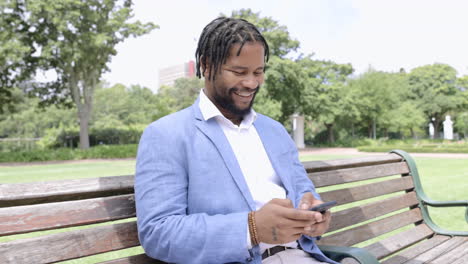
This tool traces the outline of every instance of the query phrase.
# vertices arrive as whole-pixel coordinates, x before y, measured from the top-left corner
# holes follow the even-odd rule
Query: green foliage
[[[240,10],[232,12],[231,17],[236,18],[241,18],[246,20],[255,25],[266,39],[268,43],[270,50],[270,56],[275,57],[283,58],[291,52],[296,51],[299,47],[299,41],[291,39],[287,27],[283,25],[279,25],[278,21],[277,21],[270,17],[261,17],[259,13],[255,13],[250,9],[240,9]],[[220,15],[224,16],[223,14]]]
[[[358,147],[358,151],[371,152],[387,152],[393,149],[401,149],[408,152],[413,153],[468,153],[468,142],[453,142],[441,140],[413,140],[409,139],[407,140],[382,140],[372,141],[372,145]]]
[[[80,146],[86,149],[89,145],[88,132],[88,124],[92,107],[94,91],[103,73],[108,70],[107,64],[116,53],[116,45],[131,36],[139,36],[147,33],[158,27],[151,23],[143,24],[138,21],[131,23],[127,22],[132,18],[132,2],[128,0],[65,0],[61,1],[49,0],[23,0],[19,1],[5,0],[7,5],[11,7],[9,11],[15,18],[15,22],[30,33],[19,35],[22,44],[31,50],[35,50],[39,54],[21,53],[26,61],[36,57],[39,62],[36,66],[43,71],[52,70],[57,74],[57,79],[48,83],[29,87],[30,92],[40,98],[43,105],[60,103],[69,106],[72,100],[76,107],[80,123]],[[16,36],[16,32],[9,32]],[[29,68],[30,64],[23,67]]]
[[[198,96],[201,90],[204,86],[204,80],[194,77],[192,78],[180,78],[175,81],[173,86],[161,86],[158,92],[158,96],[160,100],[165,102],[166,108],[166,112],[175,112],[183,109],[193,104],[195,100]]]
[[[403,146],[398,149],[400,149],[410,153],[468,153],[468,147],[462,148],[452,148],[448,147],[442,148],[427,148],[419,147]],[[397,148],[390,146],[366,146],[364,147],[358,147],[357,149],[362,152],[388,152]]]
[[[93,146],[104,144],[108,145],[131,144],[137,144],[146,125],[139,125],[135,126],[112,127],[104,128],[91,128],[90,133],[90,145]],[[79,144],[79,132],[78,128],[61,128],[57,129],[50,129],[44,138],[43,137],[39,143],[39,145],[49,148],[66,147],[77,147]]]
[[[461,91],[457,87],[457,83],[456,70],[451,66],[444,64],[434,64],[414,68],[409,75],[409,85],[411,93],[410,98],[415,101],[419,108],[423,111],[427,118],[428,123],[434,118],[435,135],[438,136],[440,125],[448,112],[459,109],[463,104],[463,100],[461,96]]]
[[[119,84],[109,87],[100,87],[96,90],[94,107],[90,122],[92,127],[99,128],[108,128],[126,126],[138,124],[147,124],[161,117],[170,113],[169,106],[160,95],[155,95],[150,89],[135,85],[129,87]]]
[[[464,112],[457,116],[454,127],[458,130],[458,132],[463,134],[464,138],[468,138],[468,112]]]
[[[281,59],[277,57],[272,57],[269,64],[264,87],[266,96],[277,102],[281,107],[281,114],[279,121],[284,124],[289,118],[293,114],[301,110],[302,97],[301,96],[305,88],[304,81],[306,78],[301,66],[297,63],[289,59]]]
[[[23,11],[17,10],[24,10],[25,6],[22,1],[12,1],[2,0],[0,3],[0,114],[4,113],[7,109],[11,112],[15,105],[14,90],[20,83],[29,79],[34,73],[38,67],[39,59],[33,56],[37,49],[32,44],[35,40],[37,36],[23,20]],[[36,31],[41,31],[41,28],[37,28]]]
[[[281,107],[282,107],[280,102],[276,100],[275,100],[268,96],[268,91],[264,88],[266,87],[261,87],[255,98],[254,106],[253,107],[257,112],[265,115],[276,120],[282,120],[283,117]]]
[[[99,87],[96,94],[96,108],[91,120],[90,141],[91,145],[106,144],[118,144],[137,143],[144,127],[156,119],[169,113],[163,101],[159,96],[152,93],[149,89],[138,86],[125,87],[120,84],[109,88]],[[41,148],[70,146],[77,147],[79,139],[79,129],[76,125],[76,110],[51,106],[42,109],[37,106],[38,99],[25,97],[24,93],[20,93],[20,103],[15,105],[16,113],[0,115],[0,136],[12,138],[41,138],[37,145]],[[9,144],[2,142],[0,146],[2,151],[13,151],[25,145],[13,142]]]
[[[19,99],[17,104],[15,106],[15,112],[0,115],[0,137],[21,138],[36,138],[44,136],[46,130],[53,127],[66,126],[73,126],[76,122],[76,110],[74,109],[61,108],[55,105],[45,108],[38,107],[39,98],[27,98],[22,91],[16,95]]]
[[[92,159],[117,158],[136,158],[137,144],[130,144],[128,145],[102,145],[93,147],[85,150],[79,149],[62,148],[53,150],[39,150],[15,152],[0,152],[0,162],[22,162],[45,161],[71,160]]]
[[[354,138],[349,136],[338,137],[337,141],[331,142],[329,140],[329,135],[327,130],[323,130],[314,135],[316,136],[312,139],[309,143],[315,147],[352,147],[352,148],[360,146],[367,146],[372,145],[373,140],[368,138],[362,137],[358,137]],[[336,133],[335,130],[334,133]]]
[[[397,108],[391,109],[383,114],[382,116],[386,123],[387,128],[391,132],[402,132],[404,137],[415,137],[416,132],[422,127],[425,127],[427,120],[424,115],[421,109],[419,109],[415,103],[411,101],[405,101],[400,104]]]
[[[323,123],[327,128],[327,141],[332,144],[335,140],[334,133],[334,128],[339,118],[345,114],[348,109],[347,105],[351,102],[347,96],[346,89],[347,78],[354,70],[350,64],[338,64],[330,61],[312,60],[310,56],[299,61],[306,75],[304,93],[299,97],[302,98],[301,105],[302,113],[307,116],[313,118],[320,123]]]

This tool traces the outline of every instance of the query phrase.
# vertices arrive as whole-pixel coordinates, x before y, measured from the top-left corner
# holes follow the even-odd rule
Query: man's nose
[[[258,87],[260,84],[259,80],[253,77],[249,77],[251,78],[245,78],[247,79],[243,80],[242,85],[246,88],[250,89],[254,89]]]

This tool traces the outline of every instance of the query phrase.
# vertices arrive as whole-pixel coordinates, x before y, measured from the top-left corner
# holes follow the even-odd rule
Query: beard
[[[213,98],[218,106],[222,107],[225,110],[234,115],[239,117],[243,117],[244,116],[250,112],[256,96],[260,88],[260,86],[256,86],[258,87],[254,89],[255,91],[249,105],[245,108],[244,109],[237,107],[232,97],[232,93],[242,90],[242,89],[234,87],[230,88],[227,90],[227,94],[223,95],[222,96],[214,86],[214,88],[215,94],[214,92]]]

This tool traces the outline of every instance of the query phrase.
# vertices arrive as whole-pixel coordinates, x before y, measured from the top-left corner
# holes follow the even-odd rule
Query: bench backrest
[[[433,231],[423,223],[423,219],[413,181],[407,163],[398,154],[388,154],[379,156],[339,160],[305,162],[304,165],[310,178],[318,189],[323,201],[336,200],[340,206],[332,215],[332,221],[328,232],[317,244],[322,245],[332,245],[364,247],[379,259],[386,257],[433,235]]]
[[[16,239],[0,243],[0,263],[50,263],[139,246],[135,218],[135,209],[133,191],[133,176],[115,176],[98,178],[22,184],[0,184],[0,238],[18,234],[80,226],[88,228],[71,229],[51,234],[42,234],[30,238]],[[311,178],[317,187],[324,201],[335,200],[342,206],[341,210],[334,212],[329,235],[324,236],[319,243],[325,244],[349,246],[361,243],[405,226],[417,226],[418,232],[403,231],[370,244],[366,247],[380,259],[403,247],[408,246],[431,235],[432,231],[422,224],[422,215],[417,207],[418,201],[415,194],[412,179],[408,174],[408,166],[396,153],[371,157],[328,161],[315,161],[303,163]],[[104,263],[161,263],[140,255],[108,261]]]

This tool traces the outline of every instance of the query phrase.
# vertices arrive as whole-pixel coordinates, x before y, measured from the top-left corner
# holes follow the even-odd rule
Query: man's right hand
[[[271,244],[282,244],[294,241],[298,239],[304,231],[305,227],[310,226],[316,223],[316,212],[294,209],[292,202],[288,199],[273,199],[267,203],[255,213],[255,218],[258,238],[260,242]]]

